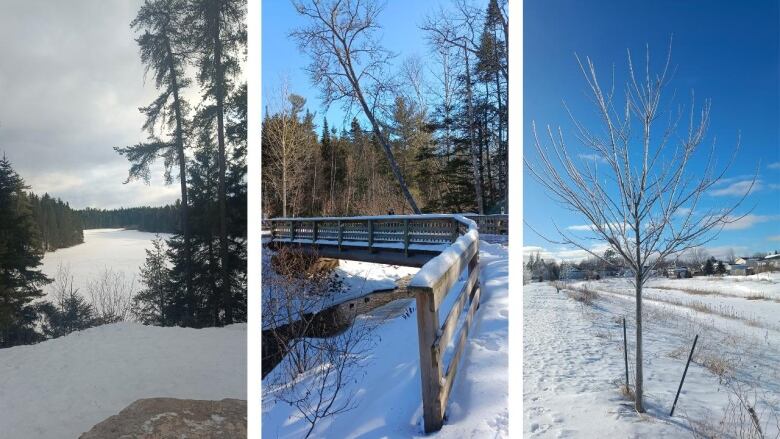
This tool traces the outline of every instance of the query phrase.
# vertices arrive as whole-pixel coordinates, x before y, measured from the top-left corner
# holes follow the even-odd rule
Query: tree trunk
[[[223,303],[225,310],[225,325],[233,324],[233,315],[231,291],[230,285],[227,231],[226,190],[226,158],[224,128],[224,74],[222,66],[222,46],[220,38],[219,13],[217,10],[213,37],[214,45],[214,61],[216,76],[216,101],[218,132],[218,145],[219,149],[218,156],[219,171],[218,180],[218,190],[220,245],[222,287]]]
[[[636,281],[636,359],[635,394],[635,408],[637,412],[644,413],[643,400],[643,371],[642,348],[642,290],[643,264],[641,260],[640,246],[639,221],[637,220],[635,225],[636,229],[635,235],[636,237],[636,260],[637,264]]]
[[[471,81],[468,50],[464,45],[464,53],[466,76],[467,102],[467,107],[468,127],[473,173],[475,181],[475,193],[478,212],[480,215],[484,214],[484,206],[482,190],[482,179],[480,175],[479,168],[480,159],[474,142],[473,127],[474,121],[472,95]]]
[[[173,54],[169,43],[167,45],[167,50],[171,63],[169,67],[172,80],[172,84],[174,100],[174,107],[176,123],[176,137],[181,193],[180,219],[182,226],[184,244],[185,274],[185,297],[187,297],[188,311],[188,317],[191,321],[194,320],[195,310],[195,301],[192,286],[192,270],[190,236],[190,229],[188,219],[188,195],[186,171],[183,134],[183,124],[179,94],[179,87],[175,70],[173,63]]]
[[[344,68],[358,100],[366,116],[370,121],[374,133],[382,146],[393,173],[398,182],[403,195],[415,215],[421,213],[409,189],[395,159],[391,149],[389,143],[382,132],[377,121],[364,98],[357,76],[352,67],[349,49],[346,47],[344,58],[339,55],[339,61]]]

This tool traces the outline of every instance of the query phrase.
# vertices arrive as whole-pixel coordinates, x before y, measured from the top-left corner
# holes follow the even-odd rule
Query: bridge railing
[[[435,245],[449,245],[468,229],[468,225],[452,215],[391,215],[367,217],[277,218],[269,220],[272,238],[276,242],[290,242],[343,246],[366,246],[370,248],[394,248],[408,252],[410,248]]]
[[[437,431],[441,429],[449,397],[466,342],[473,317],[479,305],[480,296],[479,281],[479,235],[476,229],[476,224],[472,223],[467,232],[461,236],[447,249],[424,265],[411,281],[408,288],[416,297],[418,332],[424,423],[425,433]],[[452,293],[456,294],[454,302],[440,326],[439,313],[446,298]],[[455,341],[449,362],[445,365],[446,355],[451,341]],[[465,306],[468,310],[465,319],[460,323]],[[462,287],[452,288],[462,283]]]
[[[474,214],[463,214],[463,216],[476,222],[479,230],[480,234],[503,235],[508,235],[509,231],[509,215],[503,214],[484,215]]]

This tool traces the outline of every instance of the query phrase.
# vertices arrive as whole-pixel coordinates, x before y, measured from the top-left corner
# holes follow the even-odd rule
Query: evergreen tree
[[[10,163],[4,155],[0,162],[0,347],[31,343],[40,340],[40,336],[35,330],[36,311],[30,302],[44,295],[40,288],[50,281],[38,268],[41,264],[43,252],[39,229],[34,217],[23,179],[14,171]]]
[[[218,191],[220,251],[223,299],[225,303],[225,321],[228,325],[233,322],[233,313],[230,286],[229,254],[226,183],[227,161],[225,134],[225,125],[226,101],[232,86],[231,79],[237,75],[240,70],[238,57],[246,46],[246,30],[244,21],[246,4],[244,0],[193,0],[189,2],[187,24],[190,44],[196,53],[199,70],[198,79],[208,103],[204,111],[216,120],[218,176]]]
[[[719,261],[717,265],[716,272],[718,274],[722,275],[726,273],[726,269],[725,266],[722,261]]]
[[[152,249],[146,249],[146,259],[144,264],[140,269],[140,278],[144,288],[133,297],[133,314],[141,323],[163,326],[169,324],[166,313],[169,303],[169,289],[170,274],[167,265],[167,255],[163,239],[158,236],[152,241]]]
[[[145,64],[147,73],[152,71],[156,86],[162,92],[150,106],[141,109],[147,118],[143,128],[148,130],[152,141],[124,148],[114,148],[122,155],[126,156],[132,164],[128,180],[139,178],[149,182],[149,165],[159,157],[164,158],[166,182],[171,182],[170,170],[174,163],[178,164],[181,195],[180,213],[184,244],[185,270],[190,271],[190,237],[188,217],[188,197],[186,181],[185,128],[185,121],[188,105],[181,95],[182,90],[188,86],[189,82],[184,73],[186,49],[183,44],[186,37],[180,33],[185,29],[183,25],[186,3],[180,0],[146,0],[135,19],[131,22],[131,27],[143,31],[142,35],[136,39],[141,52],[141,60]],[[169,130],[165,135],[172,140],[158,139],[155,130],[156,125],[161,125]],[[191,288],[189,281],[184,285],[188,294]]]
[[[704,272],[706,275],[710,275],[714,274],[715,270],[715,269],[712,258],[708,258],[706,262],[704,268]]]

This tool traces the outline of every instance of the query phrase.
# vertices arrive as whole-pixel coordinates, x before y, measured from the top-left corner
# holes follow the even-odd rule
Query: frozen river
[[[136,292],[138,288],[139,267],[144,263],[146,255],[145,250],[151,247],[156,234],[152,233],[121,229],[93,229],[84,231],[84,243],[75,246],[46,253],[43,259],[42,271],[52,279],[56,277],[60,267],[67,269],[73,278],[73,286],[88,298],[87,286],[90,282],[94,282],[101,278],[107,270],[123,279],[127,283],[134,282]],[[53,289],[53,283],[44,287],[44,292],[50,293]],[[167,238],[171,235],[159,234],[162,238]]]

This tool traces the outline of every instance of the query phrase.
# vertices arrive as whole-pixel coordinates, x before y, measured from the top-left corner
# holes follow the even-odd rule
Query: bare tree
[[[453,48],[462,54],[464,67],[464,82],[466,90],[466,106],[468,122],[467,129],[474,181],[475,196],[478,210],[480,214],[484,214],[484,201],[482,175],[480,171],[481,165],[480,152],[476,144],[474,129],[475,122],[471,70],[472,57],[476,57],[478,52],[477,33],[477,27],[479,20],[479,11],[463,2],[457,2],[456,5],[460,14],[461,19],[454,19],[450,13],[442,9],[437,17],[429,17],[421,29],[429,33],[431,43],[440,51]]]
[[[714,141],[703,159],[705,164],[702,175],[694,176],[690,166],[704,141],[709,122],[710,104],[707,100],[701,109],[696,109],[692,91],[689,112],[682,134],[677,132],[684,110],[678,106],[676,111],[670,111],[665,125],[656,134],[663,92],[670,78],[671,44],[661,73],[651,74],[649,47],[647,51],[645,72],[638,74],[628,50],[628,79],[625,85],[625,102],[616,103],[614,82],[609,90],[601,88],[594,65],[589,58],[577,61],[587,84],[600,121],[600,127],[591,127],[575,117],[566,107],[575,128],[576,137],[590,154],[596,154],[604,161],[582,160],[578,152],[567,144],[561,129],[547,128],[547,142],[543,144],[533,123],[533,138],[537,159],[524,158],[526,167],[552,198],[568,209],[581,215],[591,226],[587,235],[578,237],[555,226],[562,239],[554,242],[575,246],[603,260],[587,243],[594,240],[607,243],[632,272],[636,298],[636,348],[635,409],[643,413],[642,326],[642,289],[658,262],[713,240],[723,227],[742,218],[733,214],[748,193],[727,208],[706,208],[701,198],[723,177],[731,161],[718,173]]]
[[[273,370],[264,386],[264,397],[270,397],[296,408],[308,425],[306,437],[310,436],[320,420],[355,408],[355,388],[351,386],[364,371],[364,363],[375,343],[372,331],[375,323],[356,318],[354,312],[339,317],[321,311],[332,302],[333,280],[328,271],[311,271],[312,263],[318,258],[295,249],[282,248],[270,258],[266,256],[263,261],[263,362],[270,362]],[[263,364],[263,370],[271,373],[271,368]]]
[[[706,249],[702,247],[698,246],[691,249],[686,255],[689,260],[699,269],[705,264],[707,260],[710,256]]]
[[[310,145],[308,141],[310,134],[299,119],[299,114],[303,109],[305,102],[304,98],[289,92],[286,81],[284,81],[279,92],[277,107],[266,120],[263,133],[264,141],[263,148],[269,159],[268,167],[269,173],[268,181],[276,190],[281,200],[283,216],[294,215],[288,208],[290,201],[298,198],[298,192],[302,190],[307,176],[305,172],[308,162]]]
[[[409,206],[414,213],[421,213],[395,159],[381,120],[383,112],[394,89],[392,78],[387,72],[393,55],[381,46],[376,39],[376,33],[382,28],[376,20],[383,7],[377,2],[362,2],[358,0],[292,1],[299,14],[309,19],[309,25],[293,31],[290,35],[297,40],[301,50],[306,52],[313,58],[308,68],[313,82],[321,87],[325,106],[341,100],[350,111],[353,105],[358,105],[370,123],[374,134],[383,148],[391,169]]]
[[[132,300],[135,288],[135,277],[128,280],[123,272],[105,268],[96,279],[88,281],[86,288],[90,298],[92,306],[95,311],[95,318],[102,324],[109,324],[128,320],[131,316],[132,304]]]

